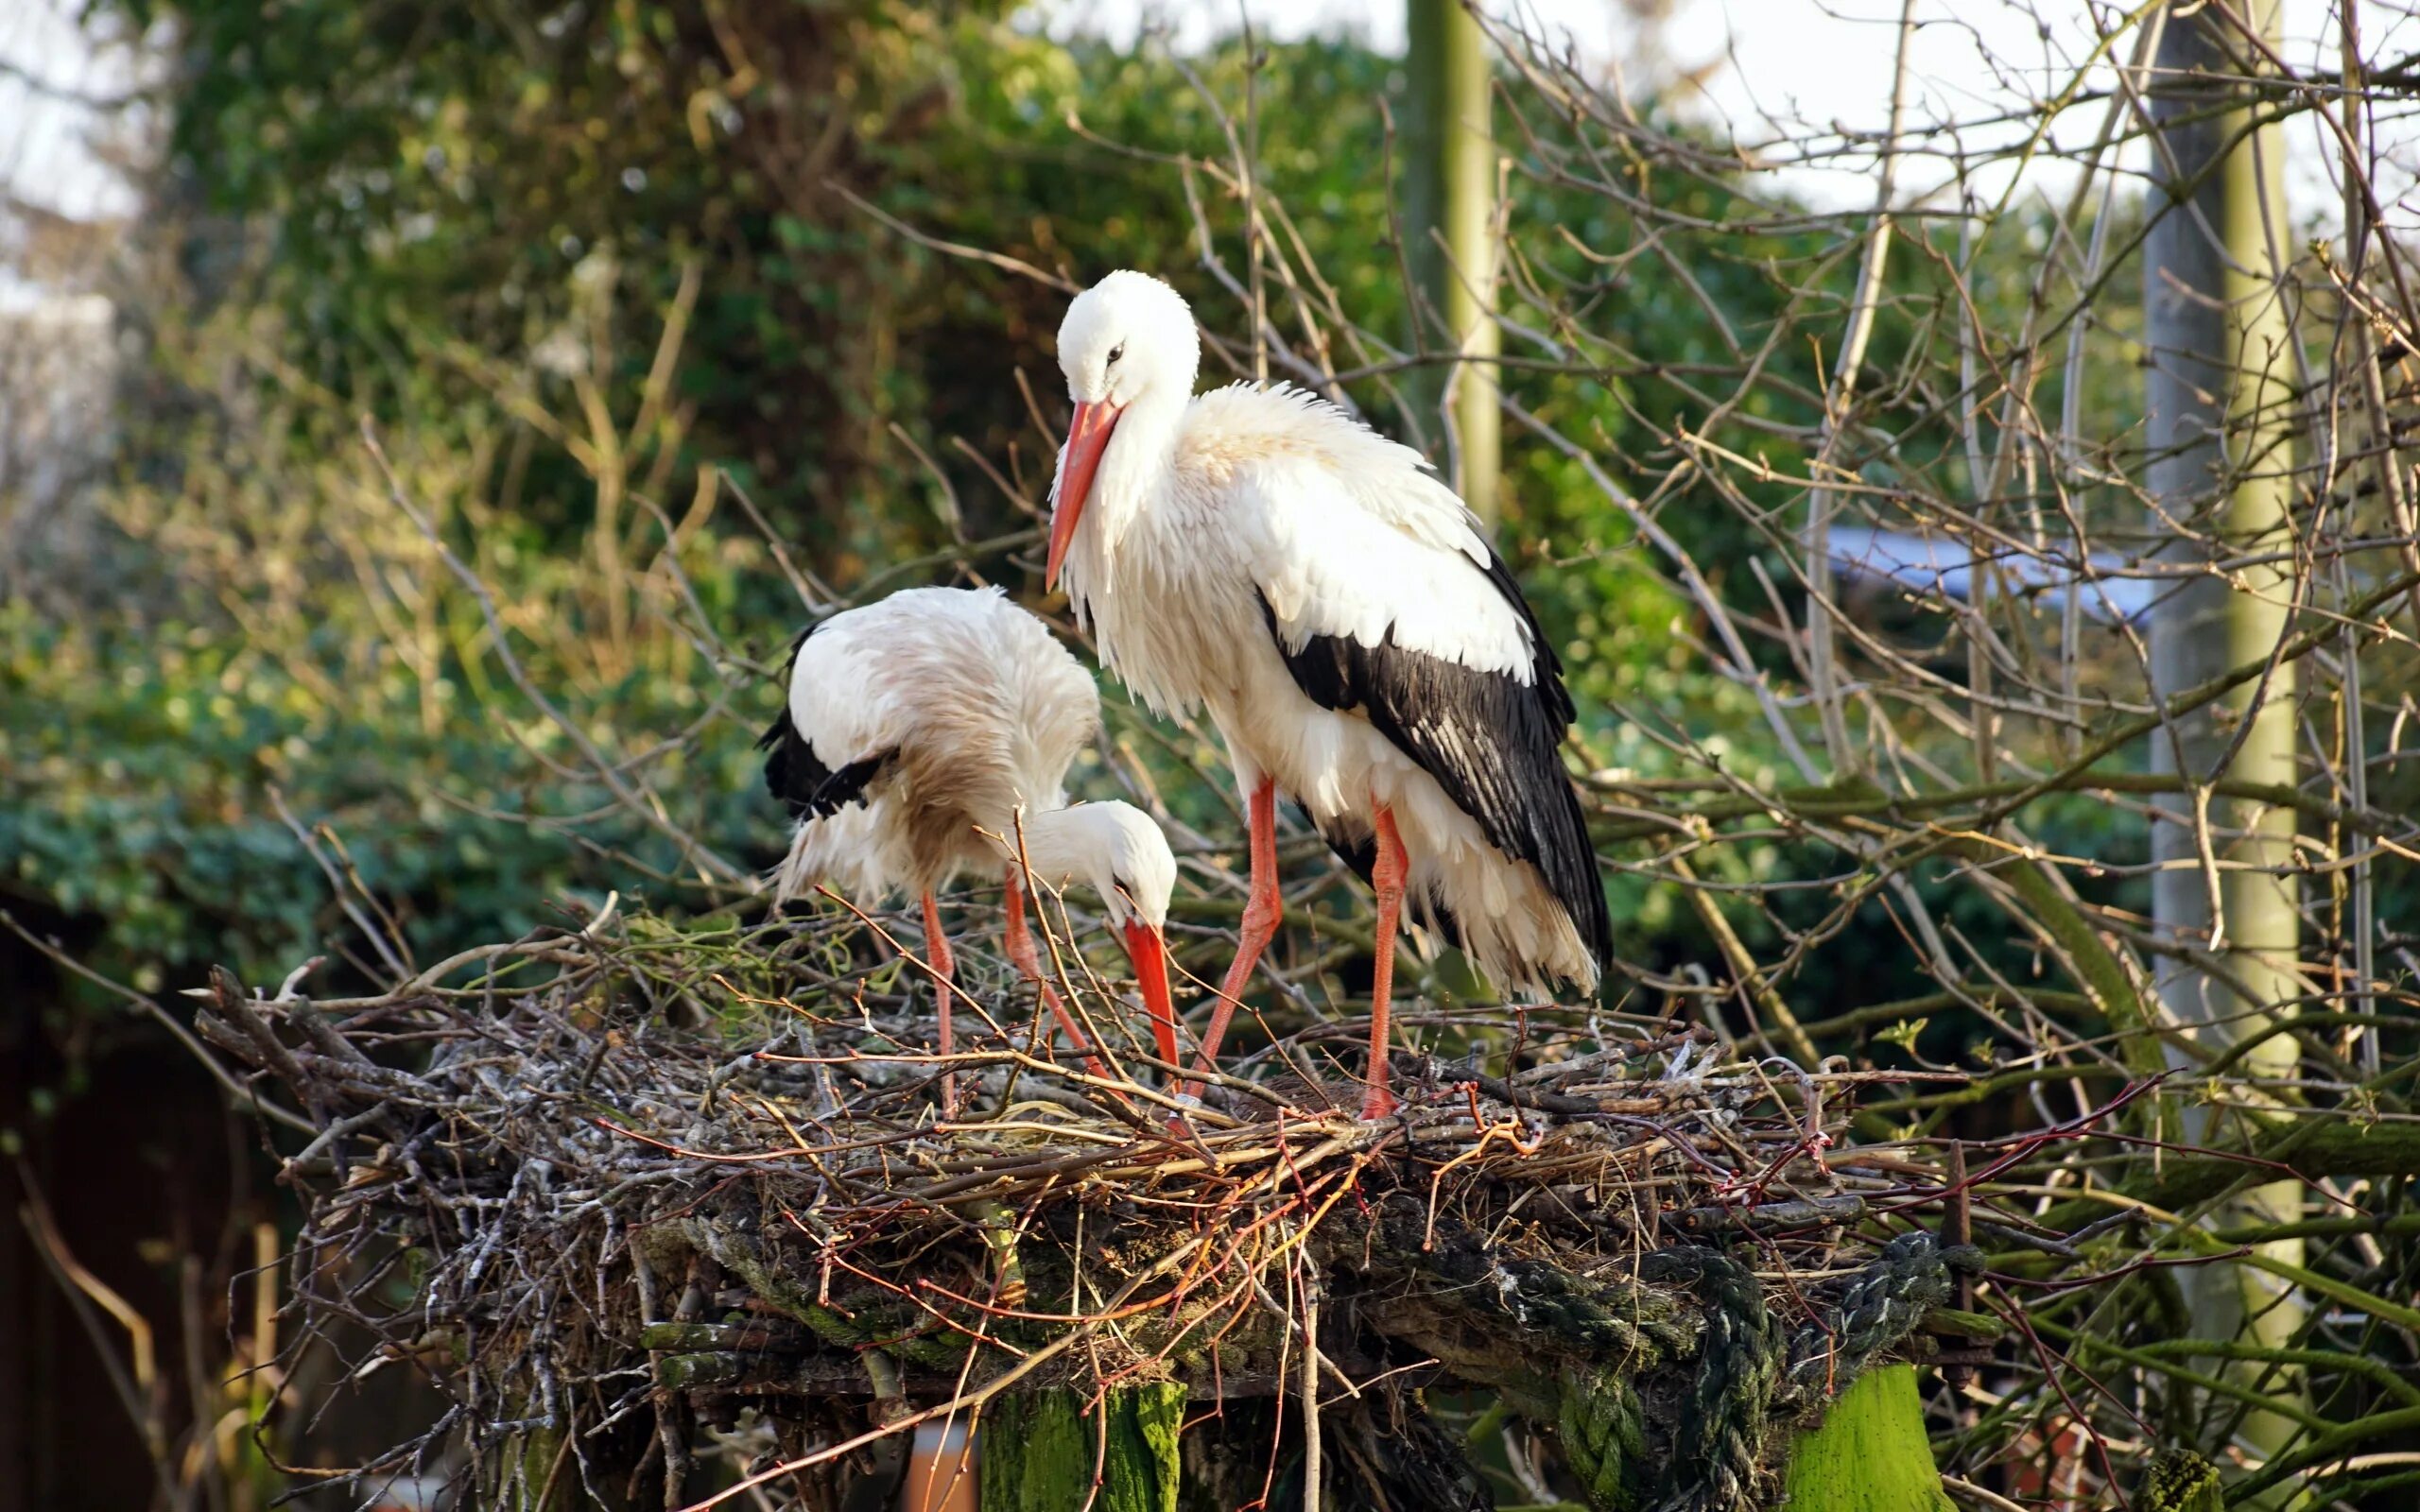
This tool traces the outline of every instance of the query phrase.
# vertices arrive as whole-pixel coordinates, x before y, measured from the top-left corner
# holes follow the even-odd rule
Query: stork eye
[[[1113,348],[1108,354],[1106,361],[1106,366],[1115,366],[1123,355],[1124,344],[1121,342]]]

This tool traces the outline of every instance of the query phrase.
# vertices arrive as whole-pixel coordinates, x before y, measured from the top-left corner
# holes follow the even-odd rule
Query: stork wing
[[[1250,532],[1255,582],[1270,630],[1297,686],[1320,707],[1359,713],[1439,783],[1501,851],[1534,865],[1600,963],[1611,954],[1610,924],[1583,816],[1558,750],[1575,714],[1557,657],[1507,568],[1483,539],[1459,499],[1426,473],[1393,466],[1349,477],[1319,457],[1294,456],[1256,465],[1239,491],[1238,527]]]
[[[863,798],[866,789],[896,754],[896,742],[879,728],[887,702],[870,696],[863,679],[847,665],[858,649],[845,627],[836,630],[826,622],[803,632],[793,643],[783,679],[787,694],[784,707],[755,745],[768,752],[764,774],[768,789],[797,818],[827,816]]]

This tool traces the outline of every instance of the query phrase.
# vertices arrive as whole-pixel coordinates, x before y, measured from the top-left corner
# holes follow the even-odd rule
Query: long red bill
[[[1124,925],[1124,937],[1153,1034],[1158,1058],[1168,1065],[1180,1065],[1176,1018],[1168,982],[1163,932],[1138,919],[1131,919]]]
[[[1055,589],[1078,523],[1085,506],[1101,459],[1120,414],[1119,407],[1104,402],[1077,403],[1054,487],[1054,503],[1046,572],[1046,587]]]

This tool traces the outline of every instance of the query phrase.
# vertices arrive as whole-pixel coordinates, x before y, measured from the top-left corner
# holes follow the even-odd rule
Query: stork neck
[[[1188,394],[1164,390],[1141,395],[1125,408],[1104,455],[1080,529],[1089,528],[1105,558],[1113,552],[1138,514],[1151,507],[1172,466]]]
[[[1110,880],[1113,869],[1081,804],[1029,813],[1023,818],[1022,833],[1025,859],[1035,880],[1045,888],[1055,888],[1074,879],[1093,887],[1107,899],[1115,899]],[[1013,863],[1014,833],[1008,835]]]
[[[1027,859],[1036,876],[1054,885],[1077,868],[1077,826],[1066,809],[1063,807],[1028,812],[1022,816],[1021,836]],[[1003,835],[1012,852],[1020,837],[1020,832],[1011,832]]]

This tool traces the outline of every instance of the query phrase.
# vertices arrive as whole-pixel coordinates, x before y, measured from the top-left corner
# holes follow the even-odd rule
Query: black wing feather
[[[781,679],[784,695],[783,708],[755,746],[769,752],[764,769],[767,787],[773,797],[782,801],[794,818],[827,816],[863,799],[865,790],[897,752],[888,750],[832,769],[815,752],[810,742],[789,716],[787,691],[799,651],[815,628],[811,627],[794,639]]]
[[[1438,782],[1451,799],[1474,817],[1499,850],[1535,866],[1601,968],[1611,959],[1611,925],[1582,812],[1558,749],[1576,714],[1558,660],[1504,561],[1491,550],[1485,576],[1530,628],[1533,658],[1528,684],[1506,673],[1482,671],[1396,644],[1392,626],[1374,647],[1346,636],[1315,636],[1290,650],[1264,594],[1264,614],[1298,688],[1326,710],[1359,712],[1396,747]],[[1329,839],[1349,864],[1357,863],[1357,836]]]

